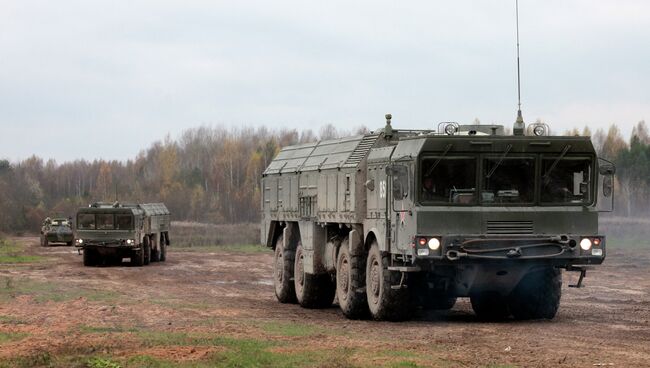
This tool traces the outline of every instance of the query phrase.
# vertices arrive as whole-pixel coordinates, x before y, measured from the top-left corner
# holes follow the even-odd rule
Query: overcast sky
[[[80,158],[129,159],[152,142],[197,126],[261,126],[317,129],[328,122],[345,129],[355,126],[381,127],[385,113],[392,113],[395,128],[433,128],[441,121],[497,123],[511,125],[516,114],[515,0],[436,1],[352,0],[305,1],[268,0],[252,1],[94,1],[0,0],[0,158],[22,159],[34,154],[60,162]],[[650,118],[650,1],[634,0],[520,0],[520,20],[523,110],[525,121],[545,120],[556,132],[587,124],[596,129],[616,122],[627,137],[637,121]]]

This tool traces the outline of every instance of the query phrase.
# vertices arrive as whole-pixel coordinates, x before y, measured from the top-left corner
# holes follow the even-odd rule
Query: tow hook
[[[447,259],[451,261],[455,261],[458,260],[463,257],[467,256],[467,253],[456,251],[458,250],[448,250],[446,254]]]
[[[570,239],[569,238],[568,236],[563,234],[563,235],[550,236],[550,241],[555,242],[562,244],[568,244]]]

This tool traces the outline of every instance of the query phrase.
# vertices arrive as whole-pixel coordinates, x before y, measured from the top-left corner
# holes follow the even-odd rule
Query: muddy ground
[[[577,278],[575,274],[564,274],[563,298],[557,317],[550,321],[488,323],[477,321],[467,300],[461,299],[450,312],[419,312],[412,321],[399,323],[346,320],[337,307],[321,310],[308,310],[276,302],[271,281],[271,253],[254,247],[171,249],[167,261],[140,268],[126,266],[83,268],[81,256],[68,246],[41,248],[36,237],[13,238],[28,257],[0,265],[0,366],[87,366],[91,367],[144,366],[353,366],[534,367],[558,366],[575,367],[613,366],[618,367],[650,366],[650,246],[610,248],[605,264],[588,274],[583,289],[568,288]]]

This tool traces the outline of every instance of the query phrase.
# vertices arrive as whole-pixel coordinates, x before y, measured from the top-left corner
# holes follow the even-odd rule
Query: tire
[[[136,249],[132,251],[131,260],[131,265],[133,266],[140,267],[144,265],[144,245],[143,245],[138,249]]]
[[[162,262],[166,261],[166,251],[167,246],[166,242],[161,242],[160,247],[160,248],[159,260]]]
[[[296,303],[296,296],[293,278],[294,269],[295,251],[284,248],[282,235],[280,236],[276,242],[273,267],[273,277],[276,297],[280,303]]]
[[[40,246],[43,247],[44,245],[44,240],[43,242],[44,238],[42,234],[40,237]]]
[[[150,261],[153,262],[159,262],[160,260],[160,250],[163,243],[162,233],[160,233],[159,236],[158,247],[154,248],[153,247],[151,248],[150,257]]]
[[[83,251],[83,265],[88,267],[97,265],[97,253],[94,249],[84,248]]]
[[[473,310],[479,319],[487,321],[500,321],[506,319],[510,314],[507,298],[495,291],[484,291],[480,292],[477,292],[470,295],[470,299]]]
[[[511,294],[509,300],[510,309],[515,319],[521,320],[542,319],[550,319],[554,318],[559,307],[561,296],[562,275],[561,270],[550,266],[546,266],[531,271],[525,275]]]
[[[49,242],[47,238],[48,237],[44,237],[43,241],[43,245],[44,247],[48,247],[49,246]]]
[[[145,265],[149,265],[151,261],[151,244],[150,237],[146,236],[144,239],[142,248],[143,256],[143,264]]]
[[[301,245],[298,245],[295,255],[294,274],[294,287],[297,301],[303,308],[326,308],[332,305],[336,289],[336,284],[332,279],[331,275],[327,274],[316,275],[308,274],[304,271],[304,264],[303,249]]]
[[[351,256],[347,245],[348,241],[344,240],[338,254],[336,266],[336,293],[340,307],[344,315],[350,319],[362,319],[368,315],[368,307],[367,298],[365,290],[365,255],[361,256]]]
[[[389,256],[381,253],[376,242],[371,245],[367,258],[366,267],[366,291],[369,310],[373,319],[379,320],[402,321],[412,317],[413,305],[409,290],[408,288],[392,289],[391,286],[400,284],[402,274],[398,272],[392,272],[388,270],[389,260]]]

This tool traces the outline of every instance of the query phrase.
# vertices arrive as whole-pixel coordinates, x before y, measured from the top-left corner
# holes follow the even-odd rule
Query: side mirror
[[[604,163],[606,164],[601,164],[599,167],[599,173],[604,176],[610,176],[614,175],[616,170],[614,165],[610,163]]]
[[[611,175],[607,175],[603,177],[603,183],[602,192],[604,197],[609,197],[612,195],[613,191],[613,176]]]

